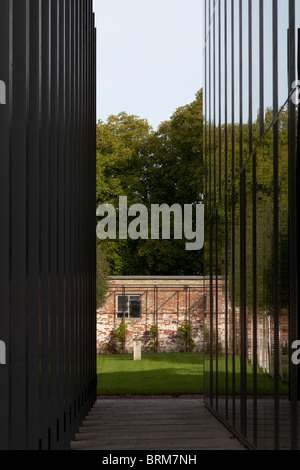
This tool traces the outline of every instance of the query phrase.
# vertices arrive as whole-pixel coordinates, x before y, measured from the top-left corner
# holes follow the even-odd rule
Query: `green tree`
[[[144,194],[142,200],[145,205],[166,203],[170,206],[177,203],[183,207],[184,204],[197,204],[203,201],[203,180],[204,176],[203,145],[203,95],[201,90],[196,95],[196,99],[191,104],[178,108],[171,117],[169,121],[162,122],[157,131],[150,136],[147,157],[143,170]],[[170,275],[203,274],[203,252],[186,251],[185,244],[187,240],[153,240],[149,239],[139,244],[138,253],[143,257],[146,274],[163,274]]]
[[[156,133],[146,120],[123,113],[108,118],[107,123],[99,122],[97,128],[97,204],[110,203],[117,207],[119,196],[127,196],[129,205],[140,202],[150,209],[150,204],[170,204],[196,204],[203,201],[203,103],[202,91],[199,91],[191,104],[178,108],[169,120],[161,123]],[[110,240],[104,241],[107,259],[110,267],[111,274],[119,275],[126,274],[201,274],[203,270],[203,257],[201,252],[185,251],[185,240],[151,240],[149,226],[149,240]]]
[[[107,203],[117,208],[120,196],[127,196],[129,205],[140,202],[142,190],[141,170],[149,136],[153,131],[146,120],[122,112],[116,116],[112,115],[108,117],[107,122],[99,121],[97,127],[97,182],[96,205]],[[121,275],[125,273],[139,272],[141,261],[136,255],[134,244],[131,240],[106,240],[101,242],[105,249],[107,261],[112,275]]]
[[[178,108],[174,113],[169,121],[162,122],[157,131],[149,139],[147,159],[144,168],[143,180],[145,188],[145,202],[156,203],[165,202],[169,204],[178,203],[195,203],[203,201],[203,178],[204,174],[203,163],[203,96],[201,90],[196,95],[196,99],[191,104]]]
[[[248,162],[245,167],[246,217],[246,272],[247,306],[251,312],[253,300],[253,271],[252,218],[253,194],[255,194],[256,214],[256,246],[257,252],[256,269],[257,285],[257,304],[258,310],[263,312],[272,310],[274,293],[273,280],[274,263],[273,224],[274,178],[273,167],[273,128],[272,126],[261,141],[260,134],[260,117],[259,112],[256,119],[253,123],[252,146],[255,151],[256,171],[255,186],[253,186],[252,158],[249,159],[249,133],[248,124],[243,124],[241,129],[239,124],[228,125],[226,134],[224,125],[220,128],[210,132],[211,152],[206,157],[211,166],[206,176],[207,180],[207,187],[211,189],[211,197],[206,201],[207,213],[211,215],[213,235],[212,247],[213,257],[209,259],[209,247],[206,243],[205,256],[206,275],[210,273],[224,275],[226,255],[225,250],[225,210],[227,210],[227,225],[228,245],[227,262],[230,299],[235,286],[235,303],[239,305],[240,262],[239,258],[240,248],[240,201],[239,197],[240,179],[240,164]],[[278,173],[279,192],[278,196],[279,242],[279,260],[280,308],[284,310],[287,306],[288,280],[287,272],[288,260],[288,112],[285,108],[278,117],[279,146]],[[273,109],[265,110],[264,129],[268,129],[273,119]],[[209,239],[209,216],[206,221],[206,239]],[[216,266],[216,242],[218,242],[218,263]],[[235,284],[233,287],[232,269],[233,265],[235,274]],[[227,157],[225,161],[225,141],[227,141]],[[242,149],[240,145],[240,133],[242,129]],[[225,175],[225,162],[227,162],[227,181]],[[227,207],[225,207],[225,196],[227,190]]]
[[[119,196],[127,196],[130,203],[139,202],[141,193],[143,192],[143,184],[141,180],[141,172],[149,137],[152,132],[151,127],[146,120],[122,112],[118,116],[113,115],[109,116],[106,123],[99,121],[97,127],[97,190],[96,199],[97,205],[104,203],[110,203],[117,206]]]

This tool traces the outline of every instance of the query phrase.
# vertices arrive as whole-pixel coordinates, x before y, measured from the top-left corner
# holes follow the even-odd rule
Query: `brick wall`
[[[186,350],[179,328],[189,321],[191,334],[195,346],[193,352],[203,352],[205,331],[208,340],[210,325],[210,307],[209,280],[201,278],[142,278],[133,278],[122,277],[110,279],[109,288],[105,305],[97,311],[97,350],[98,354],[113,352],[112,334],[123,320],[117,317],[117,301],[118,295],[141,295],[141,318],[126,318],[128,332],[126,339],[125,352],[133,353],[133,337],[140,337],[142,341],[142,352],[151,352],[150,344],[151,340],[150,327],[157,322],[159,346],[158,352],[180,352]],[[272,374],[272,366],[270,359],[272,353],[274,340],[274,326],[271,321],[271,317],[265,312],[259,312],[257,318],[257,358],[259,366]],[[216,325],[216,317],[214,312],[212,321],[214,347],[218,343],[218,353],[225,353],[225,299],[223,281],[218,279],[218,299],[213,295],[213,310],[215,313],[216,300],[218,300],[218,325]],[[288,341],[288,327],[287,312],[282,312],[280,319],[280,350],[282,356]],[[250,312],[247,317],[247,329],[248,333],[247,346],[248,357],[251,363],[253,359],[253,319]],[[240,350],[240,314],[239,309],[236,305],[235,312],[235,350],[237,354]],[[228,304],[228,326],[227,333],[228,337],[227,352],[232,355],[233,338],[231,305]],[[218,339],[214,334],[218,328]],[[283,366],[282,379],[284,372]]]
[[[202,351],[204,346],[204,316],[209,307],[209,280],[201,278],[179,278],[174,279],[168,278],[129,278],[110,278],[110,286],[105,305],[97,311],[97,345],[98,353],[112,352],[112,334],[122,321],[117,315],[119,295],[139,295],[141,300],[141,318],[126,318],[128,332],[126,336],[126,353],[133,353],[133,337],[140,337],[142,341],[142,352],[151,352],[151,336],[150,329],[153,324],[157,324],[158,330],[159,352],[177,352],[184,351],[186,347],[182,339],[182,335],[179,328],[189,322],[191,335],[194,342],[194,352]],[[219,298],[220,305],[224,302],[220,293]]]

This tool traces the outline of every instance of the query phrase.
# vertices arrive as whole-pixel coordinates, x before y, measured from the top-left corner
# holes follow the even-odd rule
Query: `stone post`
[[[141,360],[141,338],[137,338],[139,337],[133,339],[133,359],[136,360]]]

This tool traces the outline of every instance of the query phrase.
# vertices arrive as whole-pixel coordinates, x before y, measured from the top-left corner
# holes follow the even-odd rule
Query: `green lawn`
[[[101,355],[97,356],[98,378],[98,384],[97,391],[98,395],[140,395],[179,394],[203,394],[204,363],[204,353],[170,353],[168,354],[142,354],[142,361],[134,361],[132,355]],[[258,371],[258,394],[274,394],[274,386],[271,378]],[[218,388],[219,394],[225,394],[225,356],[219,356],[218,367]],[[247,393],[252,394],[252,369],[249,364],[247,372],[248,376]],[[237,356],[235,377],[236,385],[236,393],[239,394],[239,360]],[[280,390],[283,395],[288,394],[288,386],[280,383]],[[231,390],[232,376],[231,371],[231,360],[229,360],[229,394]],[[209,357],[206,355],[206,371],[209,371]]]

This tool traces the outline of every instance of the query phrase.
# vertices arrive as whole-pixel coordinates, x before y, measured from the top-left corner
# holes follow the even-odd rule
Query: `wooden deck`
[[[98,400],[87,417],[71,445],[71,450],[179,450],[245,450],[241,443],[207,410],[201,398],[149,398],[145,399],[131,398],[120,399],[116,398],[103,398]]]
[[[256,431],[257,450],[274,450],[275,442],[275,433],[276,421],[275,423],[274,397],[269,397],[259,397],[257,400],[256,421],[257,419],[256,428],[254,428],[254,411],[253,398],[247,398],[247,404],[246,427],[247,433],[247,440],[254,445],[254,431]],[[281,397],[278,404],[279,410],[278,423],[279,450],[291,450],[291,404],[287,397]],[[235,428],[240,430],[241,424],[241,407],[239,398],[235,398]],[[226,415],[226,403],[224,398],[218,398],[218,411],[225,421]],[[232,400],[228,399],[228,422],[233,426],[233,405]],[[300,414],[298,409],[297,417],[295,417],[295,425],[298,431],[298,448],[300,448]],[[216,403],[214,399],[214,407],[216,407]]]

